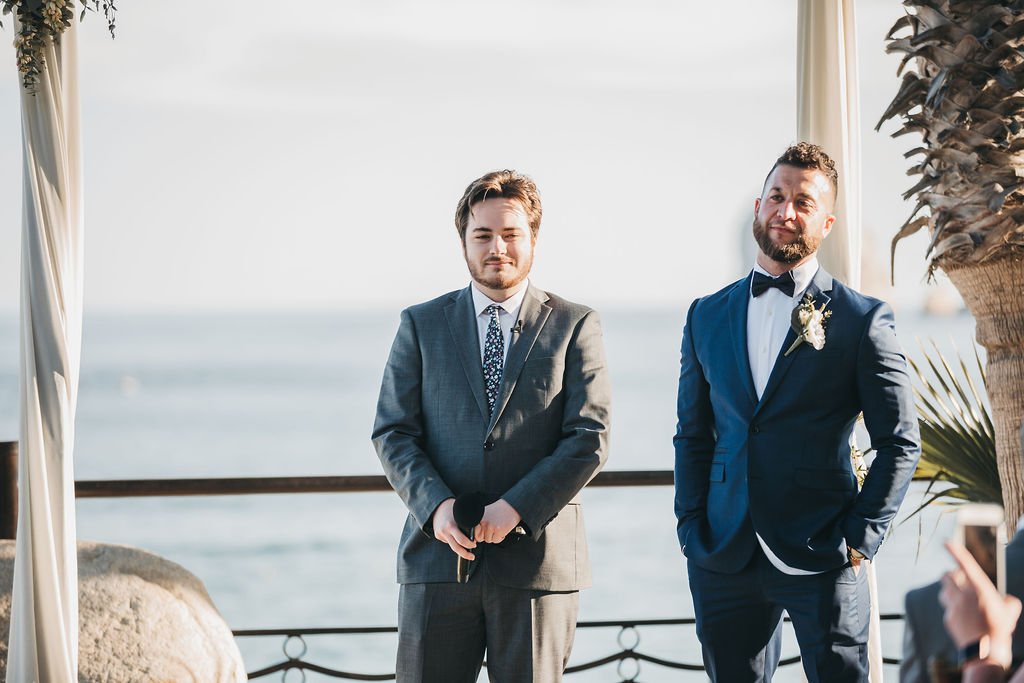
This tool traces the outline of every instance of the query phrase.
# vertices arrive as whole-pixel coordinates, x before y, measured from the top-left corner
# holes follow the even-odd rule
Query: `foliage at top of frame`
[[[74,20],[75,0],[0,0],[3,15],[15,15],[19,29],[15,40],[16,60],[23,87],[34,95],[39,84],[39,78],[45,64],[44,51],[50,43],[59,43],[62,34],[69,28]],[[102,12],[107,22],[110,33],[114,37],[116,8],[113,0],[79,0],[82,8],[80,16],[81,22],[88,11]]]
[[[927,226],[931,237],[927,250],[930,270],[971,266],[1004,258],[1019,258],[1024,252],[1024,96],[1024,5],[1021,0],[904,0],[906,11],[888,33],[887,52],[904,55],[897,73],[903,82],[875,129],[891,118],[903,124],[893,135],[920,134],[923,143],[907,152],[905,158],[917,157],[906,173],[921,179],[903,194],[904,199],[916,198],[916,205],[891,242],[892,255],[899,241]]]

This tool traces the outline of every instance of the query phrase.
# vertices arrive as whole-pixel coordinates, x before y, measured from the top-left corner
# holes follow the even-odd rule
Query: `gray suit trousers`
[[[399,603],[399,637],[397,661],[397,683],[476,683],[486,651],[488,678],[493,683],[556,683],[561,680],[572,648],[579,603],[578,591],[560,592],[511,588],[494,583],[485,571],[474,571],[468,584],[446,583],[411,583],[401,585]]]

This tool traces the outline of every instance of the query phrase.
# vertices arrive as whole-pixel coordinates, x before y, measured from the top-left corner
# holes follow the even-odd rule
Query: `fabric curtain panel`
[[[859,88],[853,0],[798,0],[798,90],[797,121],[798,139],[821,145],[836,162],[840,177],[836,221],[833,231],[820,247],[819,256],[823,267],[844,283],[856,289],[861,285],[861,173]]]
[[[839,175],[839,188],[834,229],[820,247],[819,256],[822,266],[847,285],[859,290],[861,278],[861,166],[859,84],[857,59],[854,0],[798,0],[797,103],[797,123],[798,139],[821,145],[836,162]],[[869,641],[870,679],[872,683],[883,683],[883,672],[877,580],[874,563],[867,563],[872,608]]]
[[[73,461],[74,425],[79,377],[82,310],[82,244],[83,236],[82,167],[78,105],[76,21],[57,44],[47,46],[43,55],[45,61],[35,95],[21,90],[24,179],[22,244],[19,487],[19,511],[6,682],[11,683],[73,683],[77,681],[78,641],[77,563]]]

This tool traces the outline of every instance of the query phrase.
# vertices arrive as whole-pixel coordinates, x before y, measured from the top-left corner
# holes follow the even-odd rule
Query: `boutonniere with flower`
[[[806,293],[802,301],[793,311],[791,318],[791,326],[798,336],[783,356],[787,356],[799,347],[801,343],[808,342],[816,350],[821,350],[825,344],[825,324],[831,315],[831,311],[825,311],[827,304],[823,304],[817,309],[814,304],[814,299],[810,293]]]

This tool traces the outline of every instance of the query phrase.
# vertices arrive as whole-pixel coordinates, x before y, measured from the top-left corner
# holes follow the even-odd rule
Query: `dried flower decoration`
[[[23,86],[29,93],[34,94],[39,81],[39,76],[44,65],[43,51],[49,40],[59,44],[61,34],[70,27],[74,17],[75,0],[0,0],[3,15],[15,14],[20,25],[18,34],[15,38],[16,60]],[[103,12],[110,32],[114,37],[116,8],[113,0],[79,0],[82,6],[80,20],[84,19],[87,11]]]
[[[787,356],[803,343],[808,341],[815,350],[821,350],[825,344],[825,324],[831,315],[831,311],[826,311],[826,304],[822,304],[820,308],[815,308],[813,297],[807,292],[800,304],[794,309],[791,318],[791,326],[798,336],[783,355]]]

